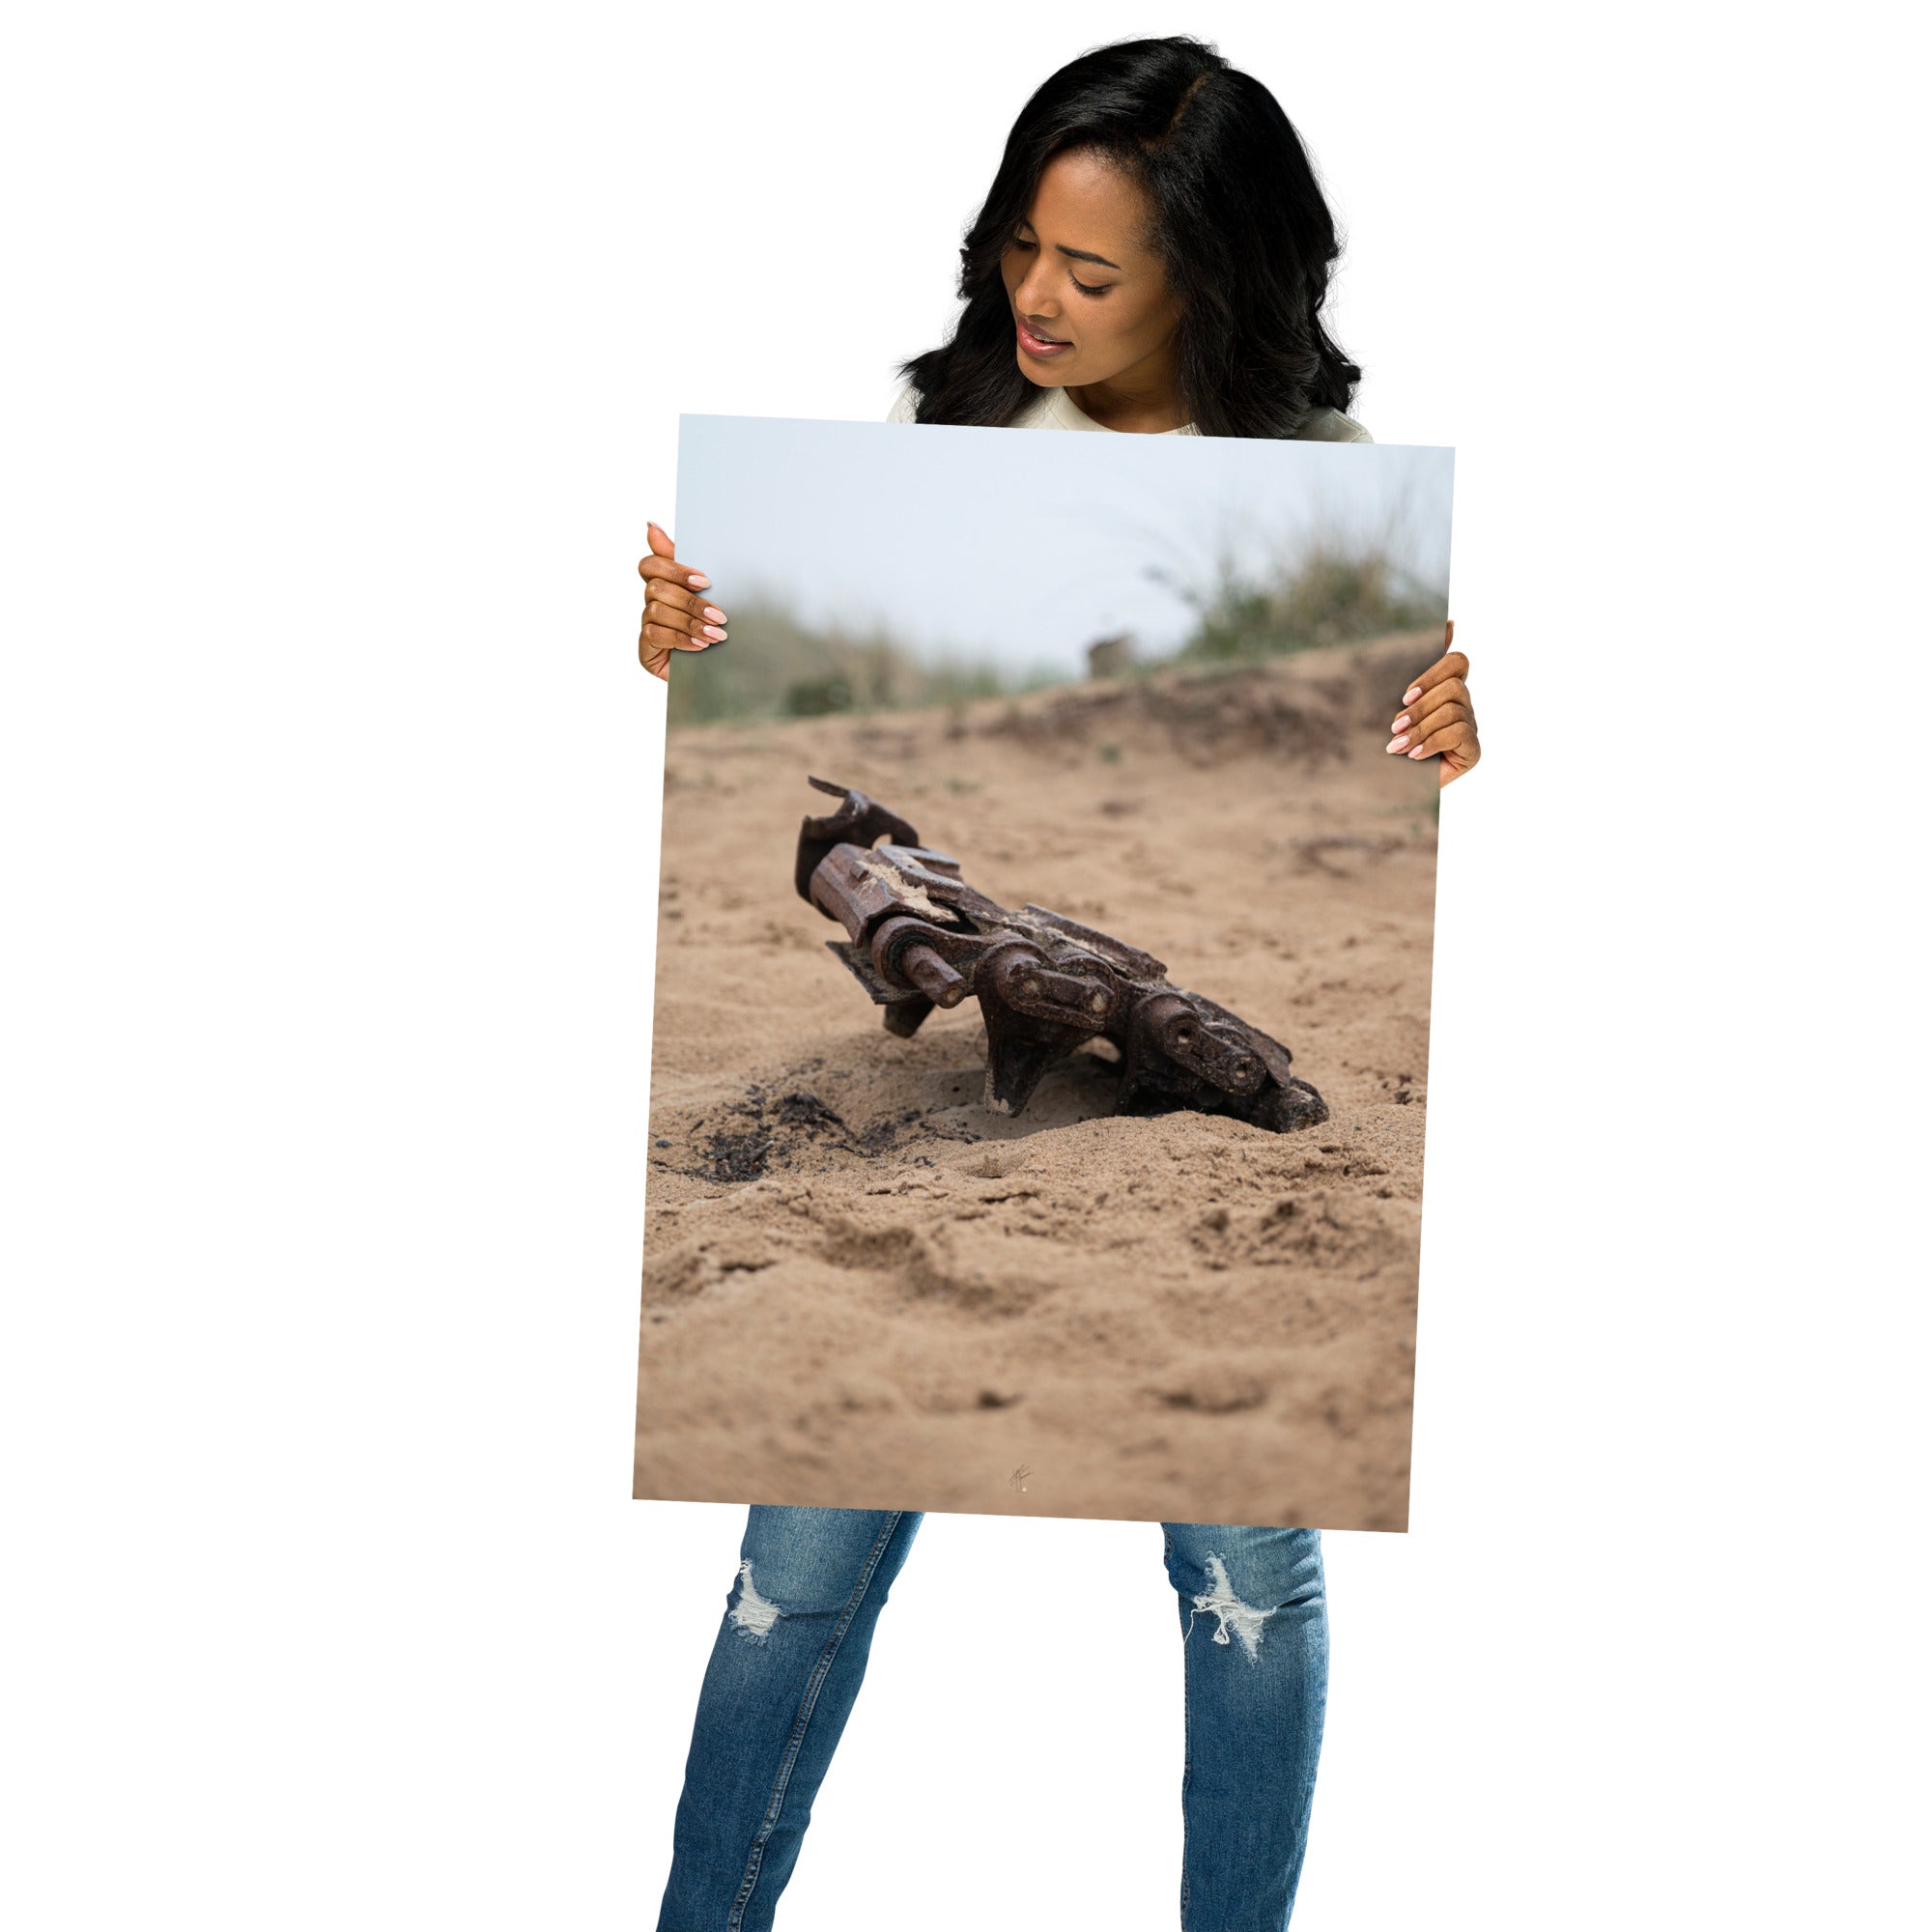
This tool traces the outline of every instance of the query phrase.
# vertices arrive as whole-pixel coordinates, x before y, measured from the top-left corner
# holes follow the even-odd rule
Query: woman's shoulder
[[[1314,411],[1296,432],[1293,440],[1319,440],[1334,442],[1373,442],[1373,438],[1364,426],[1344,412],[1333,409],[1321,408]]]

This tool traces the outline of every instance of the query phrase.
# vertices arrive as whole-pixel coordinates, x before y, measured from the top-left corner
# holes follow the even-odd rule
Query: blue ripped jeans
[[[674,1857],[657,1932],[765,1932],[795,1864],[813,1802],[860,1689],[876,1620],[923,1520],[918,1513],[754,1506],[702,1688],[674,1831]],[[1288,1921],[1301,1866],[1323,1722],[1327,1659],[1326,1614],[1319,1532],[1171,1522],[1164,1523],[1166,1571],[1179,1600],[1186,1707],[1180,1923],[1184,1932],[1280,1932]]]

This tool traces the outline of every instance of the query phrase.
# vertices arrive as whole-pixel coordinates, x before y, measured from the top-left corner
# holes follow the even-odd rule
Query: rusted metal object
[[[881,1007],[888,1031],[908,1038],[932,1010],[978,997],[988,1038],[987,1103],[1004,1114],[1020,1114],[1048,1067],[1093,1038],[1108,1037],[1122,1057],[1119,1112],[1149,1115],[1181,1108],[1231,1115],[1278,1132],[1326,1121],[1329,1110],[1314,1088],[1293,1075],[1289,1049],[1208,999],[1170,984],[1163,962],[1111,936],[1037,905],[1008,910],[964,882],[958,861],[923,845],[913,825],[859,792],[812,778],[812,786],[842,801],[836,811],[803,820],[794,879],[801,896],[845,927],[847,939],[828,944]]]

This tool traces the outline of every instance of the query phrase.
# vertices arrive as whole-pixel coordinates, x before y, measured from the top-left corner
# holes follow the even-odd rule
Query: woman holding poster
[[[1267,89],[1197,42],[1180,38],[1128,42],[1085,55],[1057,72],[1026,102],[962,252],[961,310],[950,340],[908,363],[893,421],[1127,433],[1367,441],[1369,433],[1348,413],[1360,373],[1327,335],[1321,315],[1339,242],[1297,134]],[[750,1932],[772,1925],[818,1788],[857,1696],[877,1617],[922,1521],[917,1512],[753,1507],[697,1712],[659,1932]],[[1288,1923],[1301,1867],[1322,1729],[1328,1643],[1319,1531],[1168,1521],[1163,1549],[1182,1626],[1187,1714],[1181,1923],[1190,1932],[1277,1932]],[[1449,650],[1393,696],[1389,754],[1436,759],[1442,784],[1471,769],[1481,754],[1461,655]],[[639,659],[664,678],[672,653],[727,642],[727,617],[703,572],[677,559],[669,535],[652,525]]]

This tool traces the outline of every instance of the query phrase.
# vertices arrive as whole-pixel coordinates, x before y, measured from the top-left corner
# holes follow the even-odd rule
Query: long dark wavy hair
[[[1362,374],[1325,332],[1321,315],[1340,245],[1333,220],[1296,132],[1269,90],[1196,39],[1175,37],[1122,42],[1085,53],[1050,76],[1028,100],[1011,130],[994,182],[961,246],[960,312],[949,340],[900,369],[919,393],[919,422],[1003,426],[1010,423],[1038,393],[1016,363],[1013,318],[1000,267],[1049,160],[1069,150],[1097,151],[1128,168],[1153,206],[1153,243],[1179,309],[1177,341],[1180,396],[1191,422],[1203,435],[1293,438],[1317,408],[1348,409]]]

